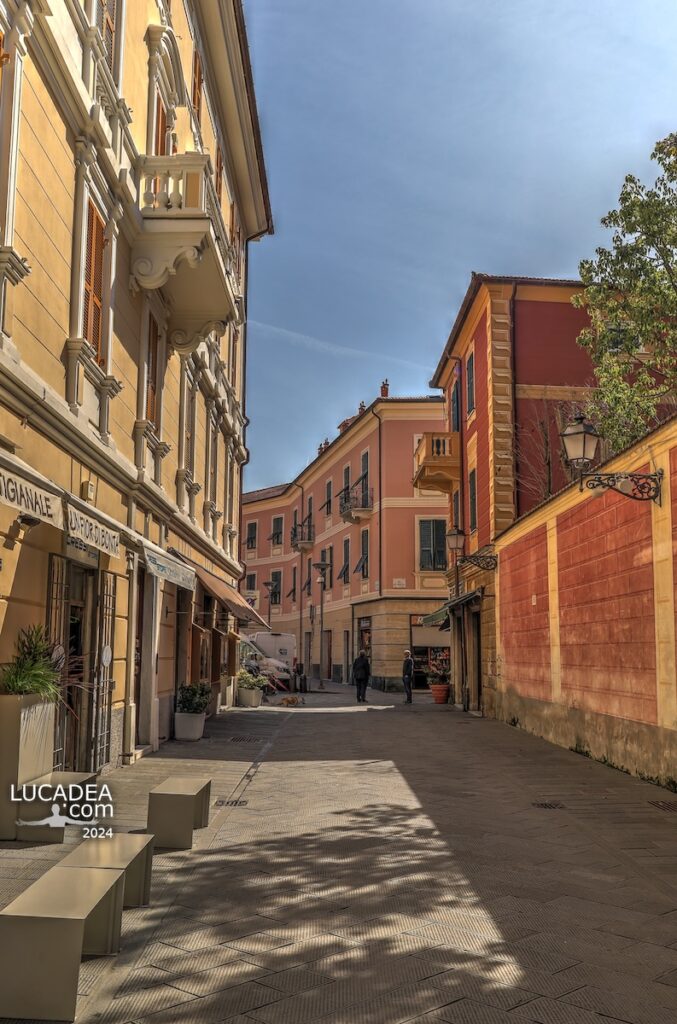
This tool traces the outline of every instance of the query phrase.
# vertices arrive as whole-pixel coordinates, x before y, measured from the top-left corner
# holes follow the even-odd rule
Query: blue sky
[[[388,376],[392,394],[424,394],[472,272],[575,277],[579,260],[604,239],[598,218],[615,204],[625,172],[653,175],[649,156],[655,140],[677,129],[677,9],[671,0],[401,0],[248,0],[245,5],[276,234],[250,247],[247,408],[250,461],[243,480],[247,490],[289,480],[315,456],[319,442],[335,435],[337,423],[376,396],[381,379]]]

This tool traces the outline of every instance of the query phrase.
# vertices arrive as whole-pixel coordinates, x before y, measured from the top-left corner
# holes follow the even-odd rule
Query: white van
[[[296,636],[290,633],[260,631],[251,635],[248,639],[252,640],[261,651],[269,657],[283,662],[292,673],[297,657]]]
[[[239,646],[240,666],[249,670],[255,667],[264,672],[271,672],[286,685],[290,684],[291,673],[286,664],[280,660],[269,656],[264,652],[252,637],[242,637]]]

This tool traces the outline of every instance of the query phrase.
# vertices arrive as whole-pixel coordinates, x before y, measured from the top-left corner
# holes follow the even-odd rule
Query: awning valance
[[[144,540],[142,546],[146,568],[150,574],[189,591],[194,591],[196,583],[196,572],[182,561]]]
[[[32,516],[60,530],[64,530],[63,501],[63,491],[19,459],[3,451],[0,455],[0,503],[14,508],[21,514]]]
[[[219,601],[224,604],[237,620],[253,623],[268,630],[269,626],[253,607],[231,586],[222,578],[189,559],[184,555],[178,555],[183,562],[189,563],[192,570],[208,592]]]
[[[421,618],[421,626],[425,627],[442,625],[448,617],[448,603],[446,603],[435,611]]]
[[[438,609],[428,615],[423,617],[421,621],[421,626],[439,626],[441,630],[447,627],[451,610],[481,599],[483,590],[480,588],[470,592],[456,596],[448,601]]]

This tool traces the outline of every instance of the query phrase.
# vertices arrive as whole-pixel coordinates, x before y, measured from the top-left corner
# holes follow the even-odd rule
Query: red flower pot
[[[449,683],[430,683],[430,689],[433,696],[434,703],[439,704],[444,704],[448,703],[450,688]]]

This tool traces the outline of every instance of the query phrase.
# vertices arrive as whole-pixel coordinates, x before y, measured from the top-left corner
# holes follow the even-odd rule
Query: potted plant
[[[448,671],[442,666],[433,662],[430,666],[427,673],[427,681],[433,696],[434,703],[439,704],[444,704],[448,703],[450,688]]]
[[[196,741],[202,738],[206,716],[206,710],[211,698],[211,687],[203,683],[180,686],[177,695],[174,722],[175,740]]]
[[[55,709],[60,697],[60,680],[64,659],[63,648],[51,644],[44,626],[32,625],[19,630],[14,658],[0,670],[0,839],[16,839],[17,807],[9,799],[12,785],[17,789],[26,783],[42,778],[53,771],[54,758]]]
[[[268,680],[263,676],[255,676],[245,669],[240,669],[237,676],[237,689],[238,705],[241,706],[255,708],[260,706],[262,702],[264,688],[268,685]]]

